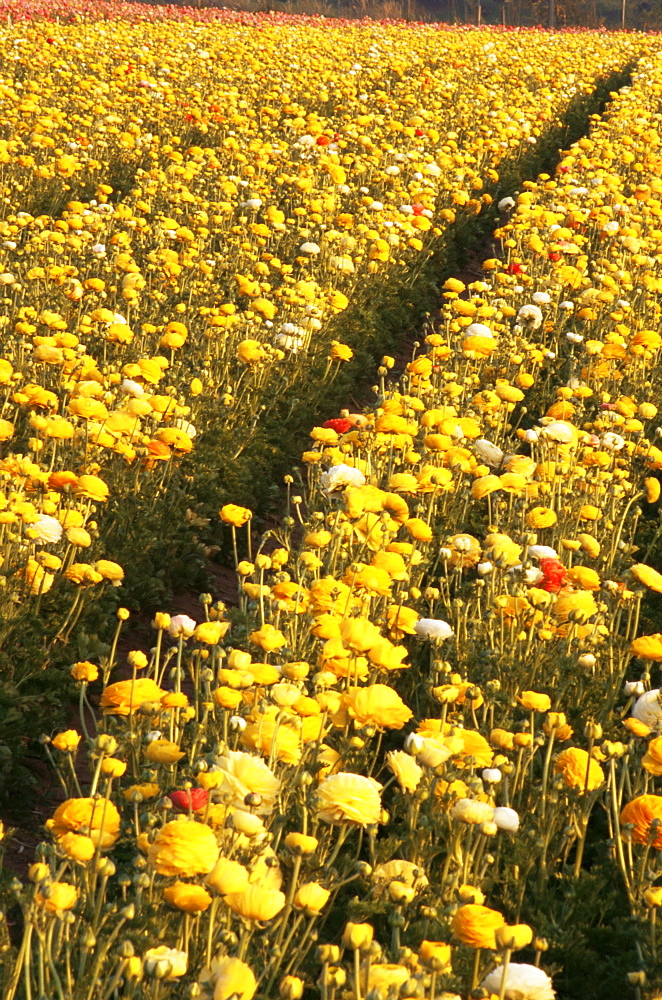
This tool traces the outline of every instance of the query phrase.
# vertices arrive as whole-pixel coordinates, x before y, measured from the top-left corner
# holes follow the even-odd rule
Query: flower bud
[[[351,922],[347,922],[342,937],[343,948],[364,950],[368,949],[373,940],[374,930],[371,925],[363,923],[359,924]]]
[[[495,938],[498,950],[518,950],[528,946],[533,941],[533,931],[528,925],[524,924],[510,925],[506,925],[499,927],[495,930]]]

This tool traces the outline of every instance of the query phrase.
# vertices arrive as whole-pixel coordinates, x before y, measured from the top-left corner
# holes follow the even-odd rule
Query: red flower
[[[557,262],[562,259],[562,253],[555,251],[551,251],[548,255],[549,260],[553,262]]]
[[[331,139],[326,135],[322,134],[317,137],[316,142],[317,146],[326,146],[331,143]]]
[[[521,265],[517,263],[510,263],[505,269],[506,272],[510,274],[515,275],[522,273],[523,269]]]
[[[424,210],[424,206],[418,203],[417,203],[412,206],[414,216],[421,216]]]
[[[192,811],[196,812],[204,808],[208,801],[209,795],[208,791],[202,788],[193,788],[185,790],[179,790],[169,793],[168,796],[172,803],[174,808],[183,811],[189,811],[189,807]]]
[[[323,423],[322,427],[332,429],[339,434],[346,434],[352,427],[352,423],[345,418],[333,418]]]
[[[420,137],[424,135],[425,134],[423,130],[419,128],[415,128],[415,136]]]
[[[548,592],[554,593],[558,593],[561,589],[565,582],[565,567],[557,560],[548,558],[540,560],[540,569],[544,575],[544,579],[540,584],[542,588]]]

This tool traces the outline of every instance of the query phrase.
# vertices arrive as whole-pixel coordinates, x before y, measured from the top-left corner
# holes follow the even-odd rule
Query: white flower
[[[195,621],[186,615],[180,614],[172,617],[168,630],[169,634],[176,639],[182,636],[186,638],[190,637],[193,633],[197,625]]]
[[[633,681],[625,682],[624,687],[624,692],[628,697],[633,695],[640,696],[645,692],[645,687],[643,681]]]
[[[473,450],[477,457],[485,464],[493,468],[497,468],[502,464],[504,457],[504,452],[490,441],[483,438],[479,438],[473,442]]]
[[[320,253],[320,248],[318,244],[311,242],[304,242],[299,248],[300,253],[307,253],[315,255]]]
[[[61,538],[64,531],[61,524],[56,518],[42,514],[36,521],[31,523],[29,526],[36,542],[45,544],[58,542]]]
[[[10,272],[5,272],[0,274],[0,285],[7,285],[12,284],[16,280],[14,275]]]
[[[101,243],[94,244],[91,249],[91,252],[95,254],[100,256],[105,254],[106,250],[106,246]]]
[[[538,568],[531,567],[524,572],[524,580],[528,586],[535,586],[544,579],[544,575]]]
[[[197,430],[192,423],[182,418],[180,418],[173,422],[173,426],[182,431],[191,439],[195,438],[197,434]]]
[[[320,483],[327,495],[337,490],[342,489],[348,486],[362,486],[366,484],[365,476],[356,468],[344,464],[340,464],[332,467],[320,477]]]
[[[473,323],[465,328],[464,335],[466,337],[476,336],[491,339],[495,339],[492,330],[484,324],[477,323]]]
[[[591,668],[596,665],[597,660],[594,654],[590,653],[583,653],[578,658],[578,664],[583,667]],[[643,690],[643,684],[642,687]]]
[[[619,451],[623,449],[625,445],[625,439],[620,435],[613,432],[606,432],[602,438],[602,447],[610,451]]]
[[[632,716],[652,729],[662,727],[662,702],[659,689],[653,689],[640,695],[632,709]]]
[[[482,780],[490,784],[498,784],[502,779],[502,772],[497,768],[484,768],[481,774]]]
[[[486,561],[477,564],[476,569],[479,576],[485,576],[490,574],[493,570],[493,565],[490,561]]]
[[[442,765],[451,757],[452,751],[447,747],[443,746],[431,739],[422,738],[422,746],[415,754],[419,762],[425,766],[433,769]]]
[[[502,995],[506,1000],[554,1000],[556,995],[550,978],[543,970],[531,965],[526,964],[510,963],[507,970],[505,993],[501,994],[502,979],[504,971],[503,966],[498,967],[486,976],[480,986],[490,994]]]
[[[303,345],[303,340],[298,337],[294,337],[281,333],[274,336],[274,344],[277,346],[289,351],[295,355]]]
[[[543,315],[537,305],[532,303],[523,305],[519,310],[517,317],[518,322],[527,324],[531,329],[536,330],[542,325]]]
[[[565,311],[570,311],[574,310],[574,302],[569,300],[565,300],[559,304],[559,308]]]
[[[400,212],[406,215],[413,215],[413,207],[410,205],[404,205],[404,204],[399,207]]]
[[[243,732],[247,727],[247,721],[243,717],[239,716],[231,716],[229,720],[230,728],[234,731]]]
[[[385,173],[389,176],[397,176],[400,172],[400,168],[395,165],[391,165],[385,168]]]
[[[606,223],[602,228],[603,233],[611,234],[619,232],[620,227],[619,223],[614,220]]]
[[[495,808],[494,812],[493,821],[499,829],[509,832],[517,832],[520,822],[519,815],[515,810],[509,807],[501,806]]]
[[[577,344],[582,343],[584,339],[583,335],[576,333],[572,332],[568,332],[565,336],[566,336],[566,340],[570,343]]]
[[[425,168],[425,173],[435,177],[439,177],[441,173],[440,167],[435,163],[429,163]]]
[[[124,394],[131,396],[134,398],[141,398],[145,393],[144,387],[139,383],[130,379],[125,379],[119,387],[119,391]]]
[[[552,421],[543,428],[540,432],[542,436],[562,444],[568,444],[574,441],[576,432],[573,426],[563,421]]]
[[[442,620],[432,619],[420,619],[415,626],[415,631],[418,636],[422,638],[439,641],[447,639],[454,634],[450,625],[446,622]]]
[[[501,199],[498,203],[498,208],[500,212],[507,211],[515,206],[515,200],[511,197],[508,196]]]
[[[545,545],[532,545],[528,547],[528,555],[533,558],[540,559],[558,559],[558,553],[553,547]]]
[[[262,205],[262,200],[258,198],[252,198],[242,203],[242,207],[253,211],[257,211]]]
[[[539,435],[535,429],[531,428],[525,431],[525,441],[529,443],[534,443],[538,441]]]
[[[538,305],[548,304],[551,300],[549,293],[542,291],[533,293],[532,298],[532,302]]]
[[[145,742],[148,743],[154,742],[157,740],[161,739],[162,735],[162,731],[158,730],[154,730],[149,732],[145,735]]]
[[[379,201],[375,200],[368,206],[369,210],[377,212],[378,211],[382,211],[384,207],[383,203]]]
[[[415,733],[412,733],[407,736],[404,743],[404,747],[406,751],[414,756],[419,754],[423,748],[425,741],[423,737]]]

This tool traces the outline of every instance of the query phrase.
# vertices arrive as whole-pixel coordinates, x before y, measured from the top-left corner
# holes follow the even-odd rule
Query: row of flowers
[[[2,29],[18,70],[14,82],[3,84],[1,157],[7,212],[2,224],[3,355],[0,380],[5,392],[0,422],[4,559],[3,619],[9,622],[30,596],[39,601],[59,577],[86,587],[104,578],[121,583],[120,569],[110,577],[96,564],[105,551],[96,528],[120,497],[161,499],[180,460],[191,452],[199,425],[210,439],[226,433],[236,457],[278,402],[301,391],[316,371],[328,380],[353,353],[333,335],[339,314],[370,299],[372,281],[394,269],[404,275],[461,213],[469,218],[489,205],[501,164],[544,141],[572,102],[650,45],[643,37],[526,35],[527,40],[475,32],[403,31],[402,26],[312,31],[305,21],[283,28],[266,17],[258,31],[223,15],[221,24],[100,24],[51,27],[47,40],[39,23]]]

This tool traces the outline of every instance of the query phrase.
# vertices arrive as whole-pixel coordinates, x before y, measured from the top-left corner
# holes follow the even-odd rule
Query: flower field
[[[7,790],[17,788],[34,718],[59,794],[27,866],[4,875],[0,983],[6,1000],[233,1000],[495,1000],[655,999],[662,988],[656,921],[662,901],[662,729],[659,541],[662,269],[662,51],[657,37],[634,34],[507,32],[99,3],[6,5],[0,48],[1,327],[0,498],[0,741]],[[236,598],[220,601],[204,562],[217,557],[235,568]],[[210,590],[183,614],[177,587],[194,562]],[[479,272],[458,266],[478,250]],[[149,614],[149,640],[133,626]]]

